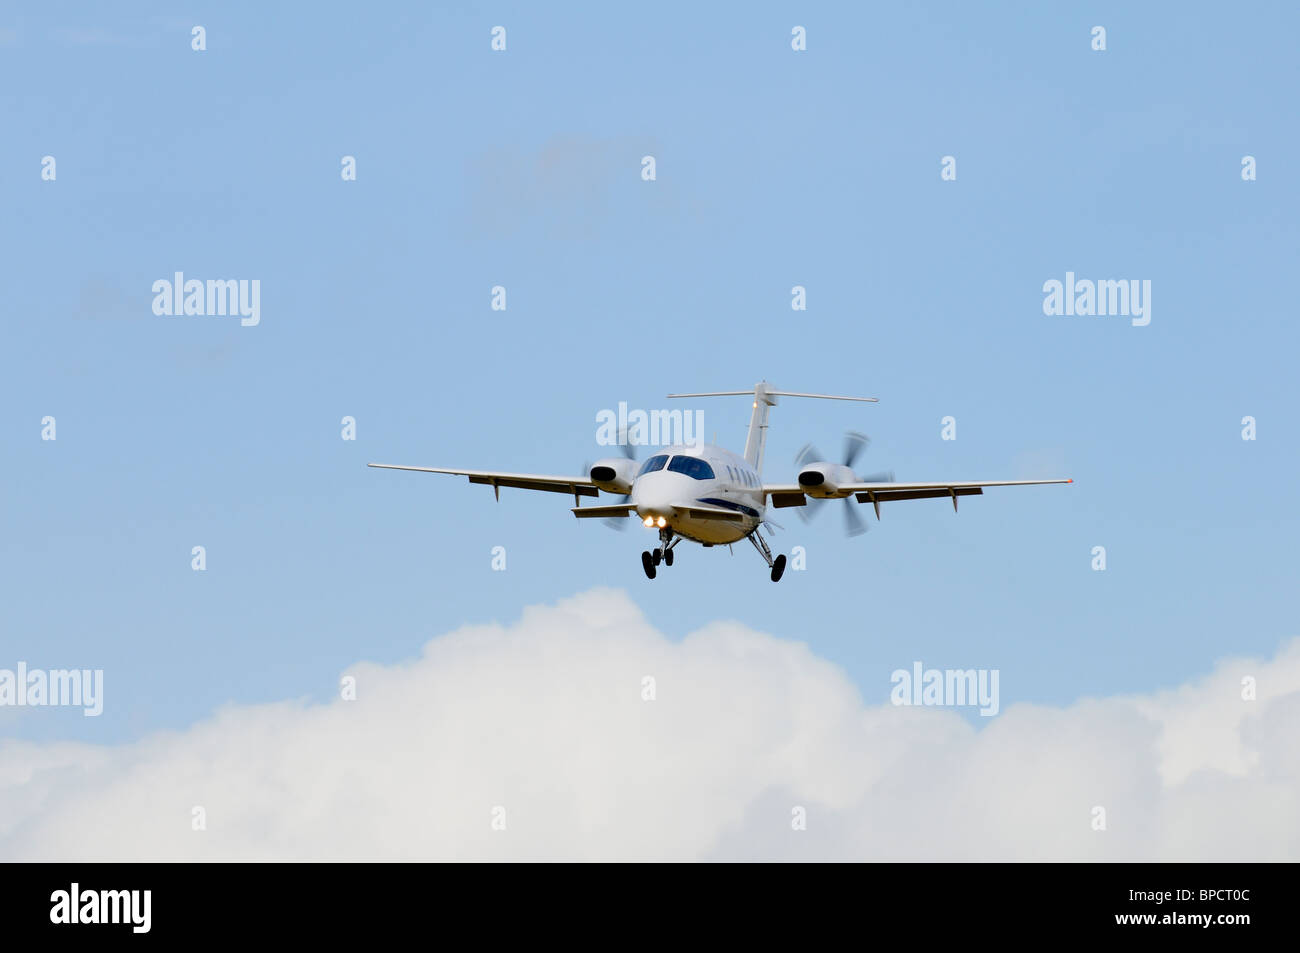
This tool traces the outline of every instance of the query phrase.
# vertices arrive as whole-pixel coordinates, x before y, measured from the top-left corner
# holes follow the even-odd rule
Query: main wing
[[[872,503],[879,519],[879,506],[881,502],[933,498],[951,498],[955,510],[959,496],[982,495],[984,487],[1041,485],[1073,483],[1073,479],[1052,479],[1048,480],[972,481],[917,483],[869,483],[849,484],[839,487],[846,497],[853,495],[859,503]],[[804,488],[797,484],[765,484],[762,489],[776,508],[806,505],[807,499]]]
[[[728,522],[744,522],[745,516],[740,512],[716,506],[702,506],[697,503],[679,503],[672,506],[679,513],[695,519],[713,519]],[[631,503],[585,507],[574,507],[572,511],[577,518],[615,518],[633,516],[637,510]]]
[[[600,492],[589,477],[561,476],[411,466],[368,463],[369,467],[466,476],[470,483],[491,485],[499,499],[499,487],[505,487],[547,491],[573,495],[576,503],[578,497],[598,497]]]

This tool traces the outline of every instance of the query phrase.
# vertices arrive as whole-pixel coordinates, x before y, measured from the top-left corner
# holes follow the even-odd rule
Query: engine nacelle
[[[851,491],[841,490],[841,487],[860,482],[853,470],[846,466],[830,462],[818,461],[803,467],[798,474],[798,483],[807,495],[817,498],[838,498],[850,495]]]
[[[626,494],[630,493],[638,465],[636,461],[625,457],[599,459],[589,470],[589,477],[598,488],[607,492],[619,494]]]

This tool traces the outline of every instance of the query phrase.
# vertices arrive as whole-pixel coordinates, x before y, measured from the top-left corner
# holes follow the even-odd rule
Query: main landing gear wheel
[[[674,556],[672,547],[663,551],[663,560],[664,564],[671,567],[673,564],[673,560]]]
[[[770,549],[765,541],[756,529],[747,537],[770,567],[772,582],[780,581],[786,565],[786,556],[782,554],[773,559]]]
[[[657,548],[652,552],[652,561],[655,566],[659,565],[662,559],[662,550]]]
[[[642,560],[643,568],[647,577],[652,580],[656,577],[657,571],[655,567],[655,561],[652,557],[650,551],[643,551],[642,556]]]

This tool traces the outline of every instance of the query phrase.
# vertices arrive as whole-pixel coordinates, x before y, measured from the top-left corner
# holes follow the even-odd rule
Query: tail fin
[[[764,380],[756,384],[752,391],[736,391],[669,394],[667,398],[688,398],[714,396],[747,396],[753,394],[753,409],[744,454],[745,459],[757,472],[761,473],[767,432],[769,409],[777,403],[775,398],[779,396],[845,400],[863,402],[878,402],[878,398],[868,398],[772,390]]]

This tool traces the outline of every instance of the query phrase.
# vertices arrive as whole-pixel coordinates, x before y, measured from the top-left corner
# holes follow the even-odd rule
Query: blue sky
[[[596,13],[505,4],[439,9],[394,4],[334,13],[152,3],[124,13],[75,4],[10,7],[0,18],[0,184],[7,300],[0,363],[0,573],[5,581],[0,664],[105,669],[105,713],[6,711],[0,735],[115,742],[185,726],[225,703],[330,697],[349,664],[410,658],[433,635],[604,585],[626,589],[654,624],[677,637],[722,618],[803,642],[844,668],[869,702],[888,698],[890,671],[912,664],[1001,669],[1002,707],[1177,686],[1226,655],[1269,654],[1295,632],[1293,540],[1300,526],[1286,483],[1296,468],[1294,266],[1297,248],[1296,10],[1267,3],[1242,16],[1199,5],[930,5],[924,8],[751,5],[728,11],[669,4]],[[777,544],[807,548],[808,568],[772,585],[753,551],[689,548],[651,584],[638,567],[650,533],[573,520],[564,497],[470,486],[460,478],[366,470],[367,461],[566,473],[597,457],[595,414],[605,407],[664,408],[666,392],[744,388],[762,378],[783,388],[879,396],[877,406],[784,401],[773,411],[766,477],[787,480],[802,442],[835,448],[848,427],[873,436],[862,469],[892,468],[900,480],[1074,477],[1074,486],[992,490],[954,515],[943,501],[892,504],[866,537],[844,539],[833,511],[808,527],[786,512]],[[151,283],[180,270],[190,277],[260,279],[262,321],[153,315]],[[1043,282],[1066,275],[1152,280],[1152,321],[1043,315]],[[749,405],[737,399],[702,402],[706,433],[741,449]],[[191,546],[206,546],[208,571],[190,571]],[[1241,156],[1257,157],[1259,180],[1241,181]],[[790,50],[792,25],[807,27],[808,51]],[[941,156],[956,156],[958,180],[940,181]],[[207,51],[190,50],[191,25],[207,28]],[[489,30],[506,26],[508,50],[491,52]],[[358,180],[340,180],[341,156],[356,156]],[[641,181],[642,155],[656,156],[658,181]],[[808,311],[790,310],[793,285],[807,287]],[[496,284],[508,288],[507,312],[488,308]],[[1107,51],[1089,48],[1093,25],[1107,27]],[[39,439],[44,415],[57,417],[57,441]],[[342,416],[356,417],[358,440],[340,440]],[[494,545],[507,547],[508,570],[490,570]],[[939,439],[943,416],[957,418],[957,441]],[[1258,419],[1258,440],[1240,439],[1244,415]],[[42,156],[56,157],[57,180],[41,181]],[[1089,567],[1095,545],[1107,547],[1107,571]]]

